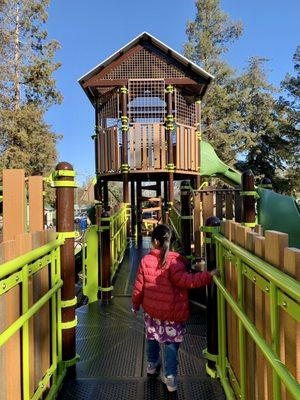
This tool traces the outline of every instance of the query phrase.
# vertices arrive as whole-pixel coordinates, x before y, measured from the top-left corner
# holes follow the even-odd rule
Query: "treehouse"
[[[95,109],[95,154],[97,179],[96,192],[97,199],[107,204],[107,182],[117,180],[123,181],[123,201],[129,204],[129,183],[131,183],[131,204],[135,202],[135,193],[141,192],[142,182],[155,182],[150,187],[156,189],[157,196],[161,195],[161,184],[163,183],[163,195],[166,205],[172,204],[174,195],[174,180],[189,180],[194,188],[200,185],[200,139],[201,100],[213,77],[201,68],[161,42],[149,34],[144,32],[82,77],[79,82]]]

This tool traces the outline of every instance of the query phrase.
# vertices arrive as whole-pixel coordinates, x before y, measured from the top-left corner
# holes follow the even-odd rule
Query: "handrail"
[[[289,371],[270,347],[265,341],[264,339],[257,330],[254,325],[240,307],[238,306],[233,298],[222,284],[221,280],[214,276],[214,281],[224,297],[234,312],[241,321],[243,325],[252,338],[259,347],[262,352],[273,368],[286,386],[290,392],[296,399],[300,398],[300,385],[291,375]]]
[[[242,261],[243,261],[257,272],[262,275],[267,279],[296,300],[296,301],[300,302],[300,283],[294,279],[271,265],[265,261],[256,256],[244,249],[233,243],[224,237],[220,234],[214,235],[214,239],[219,242],[225,247],[240,257]]]
[[[227,334],[226,321],[226,312],[225,301],[230,306],[238,321],[240,380],[236,387],[242,400],[246,398],[246,362],[245,329],[258,346],[273,370],[273,400],[281,399],[281,381],[295,398],[300,398],[300,385],[279,358],[280,345],[279,307],[299,322],[300,318],[300,283],[253,254],[228,240],[220,234],[213,234],[213,240],[216,245],[216,251],[217,267],[220,271],[220,278],[213,277],[218,289],[218,354],[216,361],[216,367],[223,386],[230,399],[234,397],[231,386],[227,378],[227,371],[232,375],[231,366],[227,357],[227,347],[226,338]],[[270,322],[272,342],[270,347],[244,311],[244,288],[243,277],[252,281],[270,298]],[[233,298],[225,285],[225,268],[224,261],[226,257],[234,261],[237,275],[237,301]]]
[[[64,244],[65,239],[64,235],[58,234],[57,239],[14,259],[0,265],[0,282],[1,286],[0,297],[4,295],[14,287],[21,285],[21,303],[20,316],[8,326],[5,330],[0,333],[0,348],[19,330],[22,334],[21,358],[22,372],[22,400],[36,400],[40,398],[51,380],[50,390],[47,399],[54,396],[57,392],[60,384],[66,372],[67,364],[62,359],[61,339],[63,326],[61,319],[61,310],[62,306],[61,297],[61,289],[63,282],[61,278],[60,263],[60,246]],[[51,343],[51,350],[49,357],[51,364],[46,371],[41,371],[44,375],[40,382],[34,388],[35,392],[31,395],[30,378],[30,330],[29,323],[30,319],[39,312],[44,305],[51,301],[51,329],[50,333]],[[50,275],[49,278],[50,283],[50,287],[46,293],[31,305],[30,302],[30,290],[29,281],[30,277],[42,269],[49,266]]]
[[[0,273],[0,279],[1,279],[9,274],[16,272],[19,269],[26,264],[28,264],[40,258],[46,254],[50,252],[57,247],[63,244],[65,240],[63,237],[59,237],[59,238],[44,245],[27,253],[7,262],[1,264]]]

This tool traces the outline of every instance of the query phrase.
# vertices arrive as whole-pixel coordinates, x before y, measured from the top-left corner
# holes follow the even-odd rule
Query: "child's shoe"
[[[169,392],[173,392],[177,390],[177,382],[176,377],[172,375],[166,376],[162,373],[161,373],[160,377],[163,383],[166,385]]]
[[[149,375],[153,375],[158,373],[161,366],[161,360],[159,359],[156,363],[150,362],[148,362],[147,367],[147,374]]]

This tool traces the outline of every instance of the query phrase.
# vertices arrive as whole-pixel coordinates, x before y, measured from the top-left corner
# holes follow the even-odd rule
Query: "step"
[[[142,219],[143,224],[144,223],[153,224],[158,224],[159,221],[156,219]]]
[[[156,202],[160,202],[163,200],[159,197],[143,197],[142,196],[141,201]]]
[[[161,211],[161,207],[152,207],[148,208],[144,208],[142,209],[142,213],[151,212],[157,211]]]

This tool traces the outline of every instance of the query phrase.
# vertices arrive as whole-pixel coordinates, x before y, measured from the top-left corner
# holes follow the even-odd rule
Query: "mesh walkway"
[[[169,394],[163,384],[157,378],[147,378],[146,367],[145,341],[142,317],[134,318],[131,312],[131,293],[137,267],[141,257],[149,251],[150,243],[149,238],[144,238],[142,243],[137,249],[132,242],[126,253],[114,286],[114,298],[110,305],[101,305],[97,303],[80,307],[77,311],[78,320],[77,335],[77,352],[80,356],[80,360],[77,365],[77,380],[67,380],[64,384],[58,399],[73,400],[85,399],[98,400],[162,400],[166,399],[195,400],[225,399],[219,382],[211,379],[205,374],[205,361],[202,357],[202,351],[206,346],[206,337],[205,316],[202,310],[192,308],[192,317],[188,324],[188,331],[179,353],[180,362],[177,393]]]

